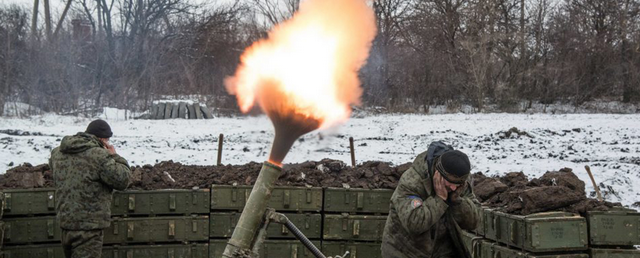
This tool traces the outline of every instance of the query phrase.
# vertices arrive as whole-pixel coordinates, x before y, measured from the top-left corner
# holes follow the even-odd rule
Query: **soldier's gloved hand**
[[[462,200],[461,197],[464,193],[466,190],[467,185],[465,182],[464,184],[460,186],[454,191],[450,193],[449,193],[447,202],[450,204],[456,205],[461,203]]]

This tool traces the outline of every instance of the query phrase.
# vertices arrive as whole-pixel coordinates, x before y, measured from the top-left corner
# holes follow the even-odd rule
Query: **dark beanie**
[[[457,177],[462,177],[467,176],[470,172],[470,162],[468,156],[462,152],[457,150],[449,151],[441,155],[441,162],[442,166],[446,172],[446,173],[454,175]]]
[[[85,132],[89,134],[95,135],[96,137],[101,138],[110,138],[113,134],[109,125],[106,121],[99,119],[91,122],[88,126]]]

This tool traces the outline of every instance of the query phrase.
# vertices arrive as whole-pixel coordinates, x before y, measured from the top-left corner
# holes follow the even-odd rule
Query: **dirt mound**
[[[533,179],[529,181],[525,175],[521,172],[513,172],[501,177],[487,177],[480,173],[473,174],[473,179],[474,191],[479,201],[490,207],[495,208],[507,213],[523,215],[547,211],[566,211],[584,214],[588,210],[607,210],[611,207],[620,205],[619,203],[599,202],[593,199],[587,199],[585,191],[585,185],[569,168],[564,168],[558,171],[552,171],[545,173],[542,177]]]
[[[6,171],[6,173],[0,175],[0,189],[5,188],[30,188],[49,187],[53,187],[53,179],[48,164],[42,164],[35,167],[29,163],[24,163],[23,165],[15,167]]]
[[[342,187],[346,185],[353,188],[378,188],[395,189],[402,173],[410,167],[410,163],[398,166],[392,166],[388,163],[375,161],[369,161],[355,167],[347,166],[343,161],[326,159],[319,161],[311,161],[295,164],[284,164],[283,171],[276,184],[282,186],[295,186]],[[162,189],[190,189],[194,187],[206,188],[213,184],[229,185],[235,183],[242,185],[253,185],[263,164],[253,162],[242,165],[208,166],[185,165],[176,162],[166,161],[153,166],[149,165],[132,167],[134,181],[129,189],[145,190]],[[0,176],[0,188],[17,188],[54,187],[48,165],[44,164],[36,167],[25,163],[24,165],[8,170],[6,174]],[[31,177],[40,179],[39,183],[32,183]]]

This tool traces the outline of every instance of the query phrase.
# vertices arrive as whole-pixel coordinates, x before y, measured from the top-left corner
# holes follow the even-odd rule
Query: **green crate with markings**
[[[289,214],[284,214],[308,239],[321,239],[322,221],[321,214],[314,214],[293,213]],[[239,219],[240,213],[231,212],[233,213],[210,213],[210,238],[230,238]],[[267,238],[292,239],[296,237],[282,224],[271,222],[268,227],[267,232]]]
[[[601,248],[590,248],[589,252],[591,256],[591,258],[636,258],[640,257],[640,250],[634,249],[636,248],[628,249],[619,249],[607,248],[609,249]]]
[[[105,246],[102,250],[102,258],[207,258],[209,254],[209,243],[200,243],[196,244],[181,245],[179,244],[169,245],[154,245],[132,246]]]
[[[349,252],[349,258],[382,258],[381,251],[381,244],[379,243],[364,242],[342,241],[322,241],[322,252],[327,256],[331,256],[335,257],[337,255],[343,256],[347,252]]]
[[[119,216],[154,215],[168,215],[191,214],[208,214],[210,210],[210,189],[204,189],[184,190],[174,189],[169,190],[129,191],[114,192],[111,210],[113,216]]]
[[[315,257],[299,240],[266,240],[260,250],[260,257],[294,258],[311,258]],[[219,240],[211,240],[209,243],[209,258],[221,258],[228,241],[221,239]],[[321,248],[321,242],[317,240],[310,241],[319,249]]]
[[[344,188],[325,188],[324,207],[324,212],[343,213],[370,213],[387,214],[389,211],[390,200],[394,191],[389,189],[366,189]]]
[[[2,211],[3,217],[22,216],[45,215],[55,215],[55,189],[5,189],[2,193],[3,198]]]
[[[272,208],[279,212],[320,212],[322,209],[323,190],[319,187],[274,187],[269,202],[268,207]],[[240,186],[218,185],[213,185],[211,189],[211,210],[222,211],[242,211],[251,192],[253,186]]]
[[[332,214],[334,215],[325,215],[323,226],[323,240],[349,240],[372,241],[381,241],[387,217],[385,216],[365,215]]]
[[[3,246],[0,252],[0,257],[5,258],[65,258],[64,252],[62,247],[60,243],[55,244],[31,245],[7,246]]]
[[[55,216],[46,216],[44,217],[9,218],[3,218],[4,226],[3,245],[11,244],[28,244],[37,243],[60,242],[61,230]]]
[[[561,212],[550,212],[533,214],[524,216],[501,213],[493,210],[484,210],[484,223],[485,237],[516,248],[535,253],[540,252],[558,252],[579,251],[586,250],[588,246],[586,219],[576,214]]]
[[[463,230],[462,231],[460,235],[463,245],[467,253],[471,255],[471,258],[480,258],[481,250],[480,251],[481,246],[481,242],[484,238],[473,233]]]
[[[208,240],[209,228],[209,220],[208,216],[185,216],[183,217],[156,217],[134,218],[114,218],[109,228],[105,229],[104,234],[104,244],[139,243],[185,242],[200,241],[204,241]]]
[[[572,253],[565,253],[543,254],[535,254],[520,250],[501,245],[497,244],[492,245],[493,251],[492,256],[488,258],[497,258],[495,257],[504,258],[589,258],[588,254],[580,252]]]
[[[609,246],[640,245],[640,214],[634,210],[626,209],[614,209],[616,210],[604,211],[591,211],[587,212],[587,220],[589,227],[589,245]]]

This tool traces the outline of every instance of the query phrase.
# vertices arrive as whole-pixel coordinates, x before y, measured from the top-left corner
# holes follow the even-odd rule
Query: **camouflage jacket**
[[[61,228],[68,230],[87,230],[102,229],[110,226],[111,204],[113,190],[124,190],[130,182],[130,169],[126,160],[117,154],[110,154],[97,137],[84,133],[79,133],[73,136],[64,137],[59,147],[54,149],[49,160],[49,164],[52,171],[56,188],[56,204],[57,218]]]
[[[449,204],[436,195],[433,187],[432,176],[428,169],[427,158],[428,153],[424,152],[417,157],[413,163],[411,168],[404,172],[396,189],[391,198],[390,211],[383,234],[382,257],[388,258],[405,257],[427,257],[431,258],[452,257],[467,257],[463,249],[459,229],[474,229],[477,223],[479,214],[479,204],[472,192],[469,182],[459,204]]]

